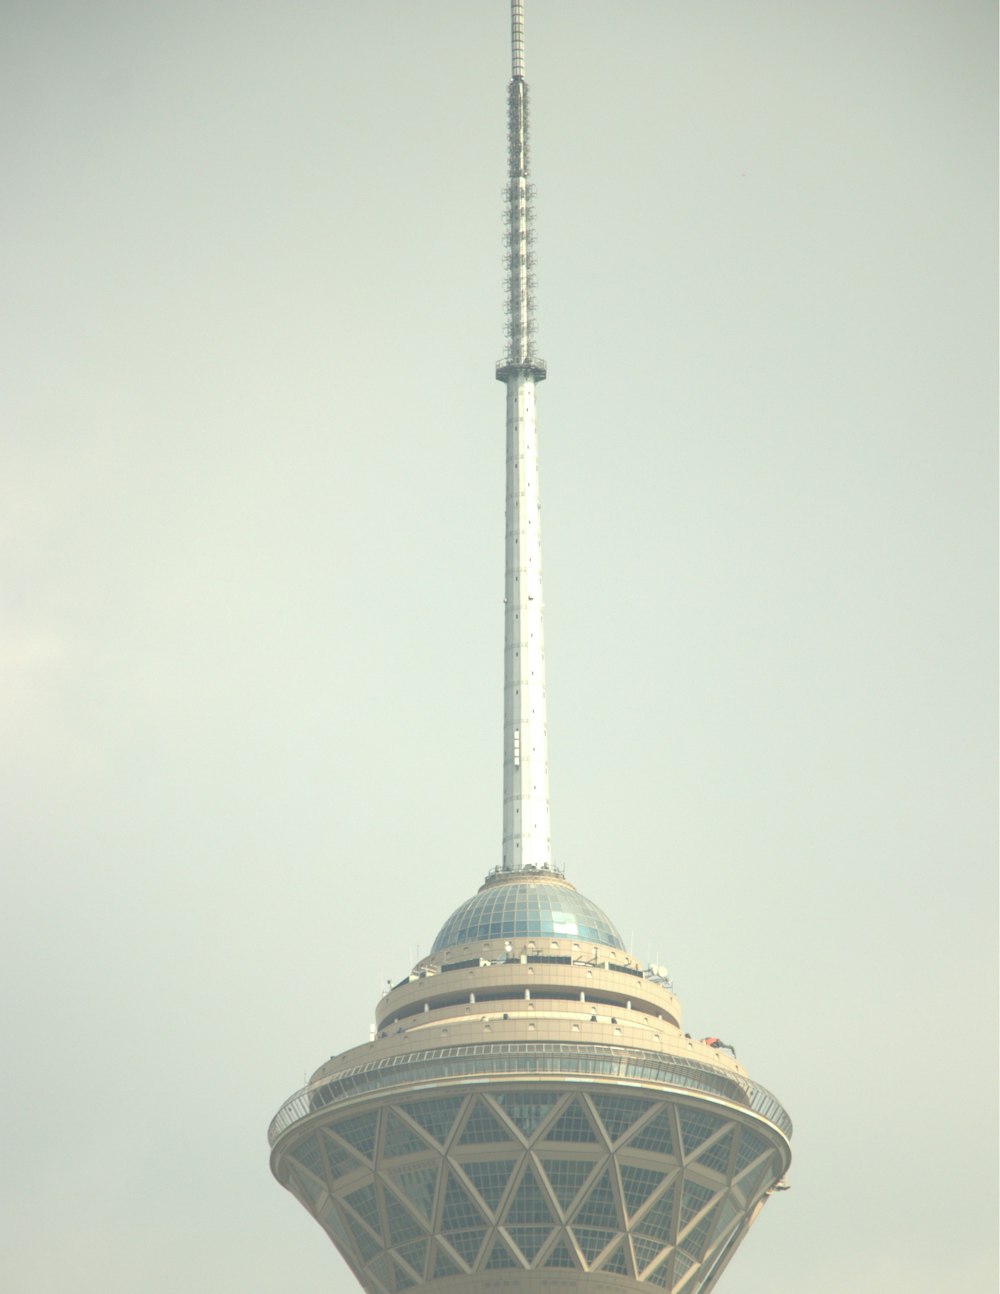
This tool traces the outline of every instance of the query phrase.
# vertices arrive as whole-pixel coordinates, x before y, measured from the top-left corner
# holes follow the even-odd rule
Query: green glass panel
[[[578,1101],[574,1100],[565,1111],[545,1133],[545,1141],[554,1141],[586,1143],[594,1143],[598,1140],[589,1119]]]
[[[681,1107],[678,1113],[685,1156],[689,1156],[706,1140],[724,1126],[726,1120],[688,1107]]]
[[[664,1246],[657,1241],[646,1239],[632,1235],[632,1241],[637,1267],[640,1272],[651,1263],[662,1250]]]
[[[484,1225],[486,1220],[480,1209],[459,1181],[453,1172],[449,1172],[444,1197],[441,1226],[441,1230],[446,1233],[451,1230]]]
[[[642,1280],[667,1289],[671,1285],[672,1256],[668,1255],[665,1259],[660,1262],[653,1270],[644,1276]]]
[[[361,1224],[351,1217],[345,1217],[345,1223],[358,1251],[362,1257],[362,1261],[366,1262],[383,1249],[381,1243],[375,1240]]]
[[[656,1170],[650,1170],[623,1164],[619,1167],[626,1210],[630,1216],[636,1213],[664,1180],[667,1174]]]
[[[734,1138],[734,1131],[731,1130],[698,1155],[698,1163],[723,1174],[728,1172],[729,1160]]]
[[[436,1249],[432,1274],[432,1279],[441,1279],[455,1275],[460,1274],[460,1269],[450,1256],[440,1246]]]
[[[477,1101],[458,1140],[458,1145],[500,1144],[511,1140],[509,1132],[500,1122],[494,1113],[485,1107],[482,1102]]]
[[[693,1181],[684,1181],[682,1191],[679,1226],[682,1230],[712,1198],[715,1192],[711,1189]]]
[[[507,1209],[505,1221],[512,1224],[553,1225],[556,1220],[533,1171],[528,1167]]]
[[[322,1181],[326,1181],[326,1173],[316,1136],[314,1134],[295,1147],[290,1156],[294,1160],[305,1167]]]
[[[324,1147],[332,1178],[336,1180],[362,1167],[367,1167],[360,1158],[350,1152],[339,1142],[330,1136],[325,1136]]]
[[[546,1268],[576,1269],[578,1265],[565,1239],[560,1239],[546,1259],[543,1265]]]
[[[290,1184],[296,1192],[309,1202],[314,1210],[318,1204],[320,1198],[326,1194],[326,1189],[324,1185],[315,1181],[310,1175],[290,1166],[288,1170]]]
[[[397,1253],[413,1270],[421,1280],[425,1269],[429,1241],[424,1239],[411,1242],[398,1248]]]
[[[376,1234],[381,1234],[381,1222],[374,1185],[370,1183],[344,1197],[346,1202],[362,1220],[366,1222]]]
[[[451,1097],[404,1104],[402,1107],[406,1113],[438,1142],[443,1145],[447,1139],[463,1101],[464,1097]]]
[[[397,1294],[417,1283],[414,1277],[398,1262],[393,1262],[393,1269]]]
[[[404,1123],[394,1111],[389,1110],[383,1149],[383,1155],[388,1158],[400,1156],[428,1149],[427,1145],[414,1130]]]
[[[507,1229],[512,1239],[528,1262],[532,1262],[551,1234],[551,1228],[539,1226],[509,1226]]]
[[[607,1094],[597,1094],[590,1098],[598,1112],[611,1140],[616,1141],[644,1114],[651,1108],[653,1102],[644,1098]]]
[[[749,1164],[768,1149],[768,1143],[760,1136],[751,1130],[743,1129],[741,1135],[740,1144],[737,1152],[734,1171],[738,1174]]]
[[[558,1202],[563,1211],[569,1210],[580,1189],[594,1168],[596,1161],[584,1161],[542,1158],[541,1163]]]
[[[521,1268],[521,1265],[511,1252],[509,1248],[501,1238],[497,1237],[490,1252],[488,1259],[484,1265],[484,1269],[489,1270],[508,1268]]]
[[[511,1174],[517,1162],[514,1158],[505,1160],[463,1164],[463,1170],[492,1211],[496,1210],[510,1179]]]
[[[415,1207],[420,1215],[429,1223],[432,1217],[435,1193],[439,1169],[437,1163],[414,1168],[399,1170],[385,1170],[384,1175]]]
[[[575,1212],[572,1220],[575,1229],[580,1226],[620,1226],[620,1221],[616,1195],[611,1182],[610,1171],[606,1169],[599,1177]]]
[[[538,1125],[551,1110],[559,1099],[557,1094],[541,1094],[529,1097],[521,1093],[499,1093],[494,1098],[511,1120],[525,1136],[530,1136]]]
[[[378,1111],[369,1114],[357,1116],[351,1119],[340,1121],[332,1126],[332,1131],[370,1161],[373,1157],[377,1131]]]
[[[674,1267],[673,1278],[675,1286],[680,1282],[682,1277],[695,1265],[696,1260],[691,1258],[683,1253],[678,1251],[674,1257]]]
[[[604,1228],[578,1227],[574,1225],[573,1234],[588,1265],[593,1263],[602,1250],[614,1239],[617,1231]]]
[[[629,1275],[630,1271],[626,1254],[624,1240],[603,1262],[600,1267],[601,1272],[624,1275]]]
[[[632,1227],[634,1234],[651,1239],[661,1247],[673,1242],[674,1228],[673,1215],[675,1188],[673,1184],[645,1213]]]
[[[381,1254],[369,1264],[368,1270],[382,1285],[390,1291],[394,1289],[394,1268],[387,1255]]]
[[[392,1194],[387,1191],[383,1194],[388,1233],[389,1244],[395,1246],[403,1244],[426,1234],[424,1228]]]
[[[731,1197],[727,1197],[720,1205],[716,1213],[716,1221],[713,1235],[716,1239],[723,1234],[734,1220],[742,1214],[741,1210]]]
[[[637,1149],[649,1150],[655,1153],[670,1155],[674,1153],[673,1140],[669,1111],[664,1108],[631,1137],[628,1145]]]
[[[709,1236],[715,1224],[717,1207],[710,1210],[679,1242],[679,1249],[699,1261],[703,1256]]]
[[[486,1234],[486,1228],[478,1228],[480,1229],[456,1231],[447,1234],[446,1238],[448,1242],[469,1266],[474,1266],[478,1254]]]
[[[321,1224],[332,1237],[349,1249],[351,1248],[351,1238],[344,1223],[335,1208],[331,1207],[321,1220]]]

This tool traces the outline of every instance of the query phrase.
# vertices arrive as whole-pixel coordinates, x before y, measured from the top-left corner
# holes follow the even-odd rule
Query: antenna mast
[[[535,387],[546,375],[546,364],[534,355],[532,187],[528,181],[528,91],[524,76],[524,0],[511,0],[512,74],[508,89],[508,175],[504,195],[506,275],[507,354],[496,366],[496,377],[506,385],[507,403],[504,750],[504,818],[502,871],[516,871],[526,867],[552,870],[549,806],[538,458]]]

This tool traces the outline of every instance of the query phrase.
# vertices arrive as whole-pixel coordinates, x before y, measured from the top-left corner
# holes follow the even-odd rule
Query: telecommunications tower
[[[754,1082],[718,1039],[695,1040],[682,1032],[680,1006],[664,969],[639,962],[605,913],[567,881],[553,862],[550,842],[535,389],[547,370],[534,351],[532,191],[528,179],[528,95],[524,72],[523,0],[512,0],[512,74],[508,90],[509,163],[506,189],[508,347],[495,372],[506,388],[507,430],[503,828],[502,861],[443,925],[428,954],[378,1002],[375,1038],[328,1061],[281,1108],[269,1128],[272,1173],[320,1223],[368,1294],[396,1294],[424,1284],[448,1294],[539,1290],[551,1294],[603,1294],[646,1286],[684,1294],[710,1291],[769,1196],[781,1187],[790,1159],[791,1121],[775,1097]]]

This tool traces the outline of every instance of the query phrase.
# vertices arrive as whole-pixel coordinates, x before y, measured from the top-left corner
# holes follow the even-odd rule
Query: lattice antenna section
[[[535,300],[533,208],[534,192],[529,180],[529,138],[528,89],[524,76],[524,0],[511,0],[512,76],[508,88],[508,177],[504,192],[504,254],[505,277],[504,285],[506,353],[503,363],[514,366],[544,366],[534,359],[535,337]]]

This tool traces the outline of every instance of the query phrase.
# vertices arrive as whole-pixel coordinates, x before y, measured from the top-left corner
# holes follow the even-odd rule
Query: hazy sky
[[[381,984],[402,974],[500,857],[504,401],[491,369],[501,350],[501,225],[508,25],[506,0],[3,1],[0,7],[3,493],[3,1173],[0,1284],[6,1294],[348,1294],[354,1283],[320,1228],[269,1177],[265,1131],[275,1109],[323,1059],[365,1039]],[[719,1033],[796,1120],[791,1191],[773,1200],[721,1284],[727,1294],[994,1294],[995,1262],[996,9],[991,0],[529,1],[527,42],[538,222],[540,347],[551,376],[540,392],[553,842],[570,880],[608,910],[636,951],[670,966],[693,1034]]]

